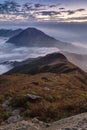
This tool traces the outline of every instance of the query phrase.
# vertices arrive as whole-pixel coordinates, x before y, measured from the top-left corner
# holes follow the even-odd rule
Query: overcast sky
[[[0,22],[11,22],[9,21],[24,22],[22,21],[27,22],[59,22],[87,22],[87,0],[10,0],[4,1],[6,0],[0,0]]]

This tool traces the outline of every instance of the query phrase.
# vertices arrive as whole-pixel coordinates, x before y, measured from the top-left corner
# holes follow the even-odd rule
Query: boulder
[[[12,116],[8,118],[7,122],[10,123],[16,123],[22,121],[22,116],[21,118],[19,114],[18,116]]]
[[[50,89],[48,87],[44,87],[44,90],[49,91]]]
[[[29,101],[34,102],[40,101],[44,98],[43,97],[36,95],[31,94],[27,94],[28,98]]]

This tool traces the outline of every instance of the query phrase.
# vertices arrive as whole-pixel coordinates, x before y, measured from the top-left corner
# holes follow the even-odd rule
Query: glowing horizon
[[[87,11],[86,7],[87,1],[85,0],[78,0],[78,2],[74,0],[69,0],[67,1],[63,0],[59,1],[55,0],[50,0],[50,2],[45,0],[42,3],[42,0],[37,0],[39,1],[34,0],[31,3],[31,0],[21,0],[23,1],[17,0],[19,1],[15,0],[16,1],[10,0],[11,1],[7,0],[8,1],[1,0],[0,7],[0,22],[17,21],[21,22],[26,21],[32,22],[30,21],[37,22],[55,22],[87,22]]]

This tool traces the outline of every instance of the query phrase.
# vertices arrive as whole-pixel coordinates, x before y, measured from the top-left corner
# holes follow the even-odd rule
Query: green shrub
[[[0,104],[2,104],[4,100],[4,96],[0,95]]]
[[[23,85],[22,90],[28,89],[28,86],[24,86]]]
[[[51,96],[44,97],[45,99],[46,100],[50,102],[54,102],[62,99],[63,97],[61,95],[53,96],[49,95]]]
[[[11,105],[13,107],[24,107],[28,99],[27,100],[27,96],[23,95],[19,96],[18,96],[14,98],[11,100],[9,105]]]
[[[22,115],[25,117],[29,117],[31,112],[30,111],[29,109],[28,109],[24,111]]]
[[[32,92],[30,94],[36,95],[38,94],[34,91],[30,91]]]
[[[7,120],[12,114],[12,113],[8,111],[9,112],[4,112],[2,116],[3,120]]]

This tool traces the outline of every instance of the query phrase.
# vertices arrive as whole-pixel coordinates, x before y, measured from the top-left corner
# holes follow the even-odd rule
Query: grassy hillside
[[[61,75],[50,73],[43,73],[32,76],[30,75],[25,75],[21,74],[17,75],[1,76],[0,79],[0,94],[1,96],[3,92],[4,98],[11,97],[13,98],[11,102],[11,104],[14,108],[23,107],[23,110],[21,114],[25,117],[27,116],[28,118],[37,117],[37,116],[42,120],[47,121],[51,121],[56,120],[72,115],[86,111],[87,111],[87,75],[75,74],[61,74]],[[41,96],[42,98],[42,100],[40,101],[32,102],[28,100],[27,94],[31,94]]]
[[[11,105],[14,109],[17,108],[21,109],[21,114],[24,118],[29,119],[29,118],[38,117],[39,119],[47,122],[56,120],[73,115],[87,111],[87,74],[74,65],[69,62],[68,61],[62,54],[51,54],[25,65],[19,67],[15,70],[10,71],[9,75],[4,75],[0,76],[0,95],[1,105],[4,100],[9,99],[9,97],[13,97],[12,98],[9,105]],[[0,111],[3,111],[3,112],[0,116],[1,119],[4,120],[3,115],[4,112],[6,117],[10,116],[7,112],[7,116],[3,109],[1,107]],[[40,96],[40,99],[31,99],[30,100],[29,95],[36,96]],[[27,74],[22,74],[25,73]]]
[[[20,66],[19,64],[19,66],[14,68],[8,72],[6,73],[9,74],[18,73],[29,74],[33,74],[44,73],[48,72],[60,74],[63,73],[77,73],[81,71],[82,72],[78,67],[69,62],[65,56],[63,54],[59,53],[52,53],[54,54],[49,54],[43,57],[41,57],[37,58],[32,61],[28,63],[27,64],[25,60],[26,65],[25,63],[24,65],[24,61],[22,65],[22,62]]]

